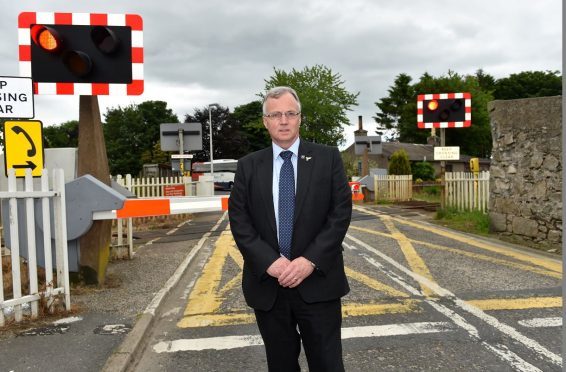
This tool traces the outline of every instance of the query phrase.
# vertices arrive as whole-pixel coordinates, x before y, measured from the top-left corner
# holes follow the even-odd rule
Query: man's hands
[[[314,271],[314,268],[310,261],[303,257],[299,257],[291,261],[284,257],[280,257],[267,269],[267,273],[271,276],[278,278],[279,284],[284,287],[293,288],[297,286]]]

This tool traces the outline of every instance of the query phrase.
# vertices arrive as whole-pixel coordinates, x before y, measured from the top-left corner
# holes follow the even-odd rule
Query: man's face
[[[284,149],[288,149],[294,142],[298,138],[301,119],[299,115],[293,117],[284,114],[290,112],[297,113],[299,112],[298,103],[290,93],[285,93],[278,98],[271,98],[267,99],[266,104],[267,114],[282,113],[281,118],[269,117],[263,117],[263,122],[269,133],[274,143]]]

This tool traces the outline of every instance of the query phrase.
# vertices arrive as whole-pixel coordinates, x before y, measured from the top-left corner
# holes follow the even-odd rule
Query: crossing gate
[[[18,190],[15,171],[12,167],[8,172],[8,192],[0,192],[0,199],[7,199],[9,206],[9,216],[3,216],[4,229],[10,228],[10,244],[12,291],[12,298],[6,299],[4,295],[3,270],[0,264],[0,326],[5,325],[5,314],[9,309],[13,309],[15,322],[20,322],[23,317],[22,304],[30,303],[31,318],[38,317],[40,300],[45,300],[48,308],[58,296],[63,296],[65,308],[70,310],[70,294],[67,243],[67,235],[64,174],[61,169],[53,170],[52,180],[53,188],[49,189],[48,171],[44,169],[41,176],[39,190],[34,190],[33,178],[31,174],[31,169],[27,169],[24,181],[24,190]],[[36,254],[35,217],[35,203],[40,203],[42,214],[43,241],[45,262],[45,288],[40,292],[39,285]],[[22,296],[22,274],[20,268],[20,239],[26,239],[28,250],[27,268],[29,279],[29,293]],[[20,236],[18,224],[18,204],[22,204],[26,217],[25,236]],[[55,253],[56,285],[53,281],[53,273],[52,242]],[[52,229],[50,216],[52,207],[54,216]],[[52,230],[54,235],[52,240]]]
[[[380,200],[391,201],[395,202],[400,201],[407,201],[412,200],[412,175],[374,175],[374,199],[376,202]]]

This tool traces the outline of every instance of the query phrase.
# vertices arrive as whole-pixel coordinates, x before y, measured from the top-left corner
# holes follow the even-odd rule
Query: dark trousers
[[[296,289],[292,289],[280,287],[277,299],[272,309],[268,311],[255,310],[256,320],[265,345],[269,372],[285,372],[301,371],[298,361],[302,341],[310,372],[344,371],[342,356],[341,335],[341,304],[340,299],[324,302],[308,304],[304,302]]]

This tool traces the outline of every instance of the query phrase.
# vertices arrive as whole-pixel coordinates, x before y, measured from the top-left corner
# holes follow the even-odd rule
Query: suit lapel
[[[295,206],[294,221],[296,222],[297,218],[300,214],[302,206],[306,197],[310,183],[310,179],[314,168],[315,159],[312,155],[312,149],[307,145],[309,144],[301,140],[299,147],[299,152],[297,164],[297,188]]]
[[[266,208],[269,221],[274,233],[276,234],[276,225],[274,208],[273,203],[273,193],[272,189],[273,171],[273,151],[271,147],[265,149],[265,154],[261,158],[261,160],[258,166],[258,179],[260,183],[260,187],[263,204]]]

